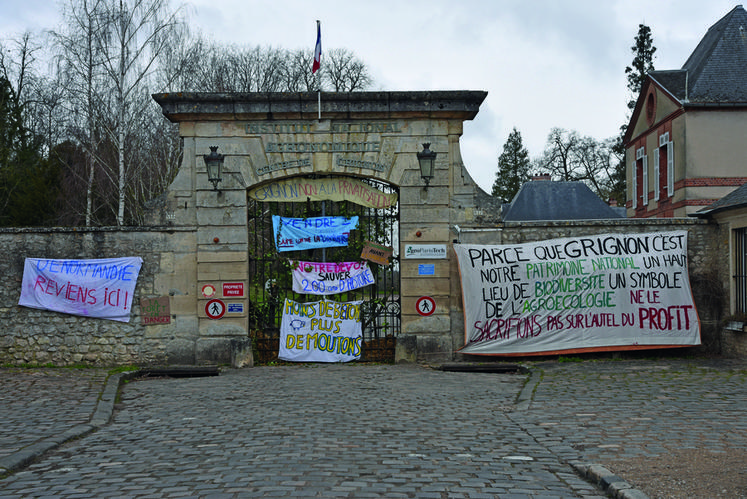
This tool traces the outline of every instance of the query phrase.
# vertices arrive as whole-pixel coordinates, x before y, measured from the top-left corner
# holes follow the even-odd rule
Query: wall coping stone
[[[184,92],[152,94],[153,99],[162,107],[164,115],[173,122],[194,121],[270,120],[291,119],[317,119],[320,102],[322,119],[345,119],[446,118],[469,120],[474,118],[487,95],[485,91],[456,90],[452,91],[345,92],[321,92],[321,96],[314,92],[238,93],[206,93]]]

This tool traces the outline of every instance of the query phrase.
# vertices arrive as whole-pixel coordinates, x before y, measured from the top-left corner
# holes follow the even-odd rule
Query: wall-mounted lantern
[[[430,143],[423,143],[424,150],[419,152],[418,151],[417,156],[421,172],[421,176],[425,183],[425,190],[427,190],[430,181],[433,177],[435,158],[436,160],[437,153],[430,150]]]
[[[210,155],[202,155],[207,169],[208,179],[214,186],[214,190],[218,190],[217,186],[222,180],[221,176],[222,174],[222,168],[225,156],[221,154],[217,153],[218,146],[210,146]]]

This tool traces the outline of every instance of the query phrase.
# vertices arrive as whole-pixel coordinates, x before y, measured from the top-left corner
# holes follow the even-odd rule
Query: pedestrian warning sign
[[[419,315],[424,316],[428,316],[432,315],[435,309],[435,300],[428,296],[424,296],[419,298],[416,302],[416,308]]]
[[[220,319],[226,313],[226,308],[225,304],[222,300],[216,299],[212,299],[207,302],[205,307],[205,311],[208,317],[212,319]]]

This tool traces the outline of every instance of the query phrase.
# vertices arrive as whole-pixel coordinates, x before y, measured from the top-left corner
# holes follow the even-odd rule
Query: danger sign
[[[419,315],[424,316],[428,316],[432,315],[435,309],[435,300],[428,296],[424,296],[419,298],[416,302],[416,308]]]

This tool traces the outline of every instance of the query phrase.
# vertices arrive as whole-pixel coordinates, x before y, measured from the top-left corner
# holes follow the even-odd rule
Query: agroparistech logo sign
[[[447,259],[447,249],[445,244],[407,244],[405,247],[405,258],[412,259]]]

